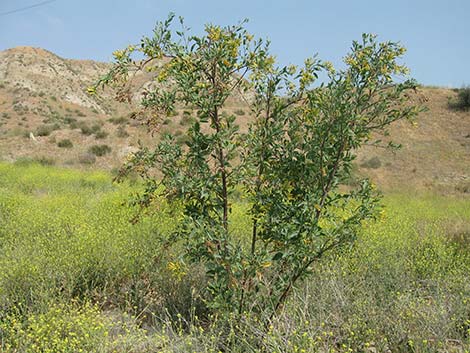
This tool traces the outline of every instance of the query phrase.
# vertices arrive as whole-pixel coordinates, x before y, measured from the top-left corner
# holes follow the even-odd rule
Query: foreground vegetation
[[[177,215],[182,219],[174,233],[174,239],[181,243],[184,259],[194,267],[203,267],[206,279],[205,304],[218,315],[231,317],[236,322],[245,321],[248,314],[266,329],[287,303],[294,289],[309,278],[314,264],[325,255],[354,241],[361,226],[377,217],[379,198],[374,187],[365,179],[340,190],[340,186],[350,180],[357,150],[366,144],[395,149],[397,144],[374,139],[373,135],[388,135],[390,124],[400,121],[413,121],[424,108],[409,103],[409,92],[416,90],[416,81],[408,77],[408,69],[399,62],[406,49],[395,42],[378,42],[375,35],[363,34],[361,40],[353,41],[351,49],[344,59],[347,68],[336,70],[331,63],[308,57],[302,66],[278,66],[269,49],[269,44],[253,36],[240,24],[233,26],[206,25],[204,36],[194,36],[179,17],[180,30],[175,28],[175,15],[171,13],[165,21],[157,22],[152,36],[142,38],[140,43],[114,52],[115,66],[88,91],[93,96],[102,85],[118,88],[117,99],[122,102],[130,101],[130,89],[137,72],[158,72],[155,84],[145,88],[135,118],[144,121],[151,135],[180,107],[197,114],[189,125],[184,146],[170,136],[152,146],[143,146],[130,156],[120,172],[120,177],[136,172],[145,182],[145,189],[136,201],[143,209],[152,208],[154,201],[178,205]],[[242,237],[235,237],[229,218],[234,194],[238,189],[245,196],[249,205],[244,214],[244,223],[252,223]],[[242,93],[254,117],[248,123],[248,131],[241,132],[235,116],[223,112],[229,105],[229,98],[237,93]],[[155,64],[163,58],[172,58],[163,65]],[[324,82],[316,82],[321,74],[327,75]],[[137,55],[145,55],[143,60],[135,60]]]
[[[271,322],[266,332],[250,316],[242,322],[216,317],[205,307],[201,289],[205,286],[204,269],[189,267],[179,260],[179,244],[167,244],[163,250],[161,238],[168,238],[178,221],[168,217],[163,202],[158,211],[144,216],[135,226],[129,222],[137,211],[121,202],[140,188],[139,183],[114,185],[106,173],[88,173],[29,164],[22,165],[0,164],[0,352],[176,352],[260,351],[277,352],[426,352],[445,351],[466,352],[470,351],[470,200],[428,195],[387,195],[384,201],[386,206],[382,219],[364,228],[354,246],[329,255],[316,264],[312,277],[296,290],[278,317]],[[235,202],[230,218],[235,237],[247,233],[248,221],[241,216],[248,206],[242,198]]]

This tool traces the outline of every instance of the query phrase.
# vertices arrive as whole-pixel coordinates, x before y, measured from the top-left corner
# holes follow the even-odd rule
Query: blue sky
[[[380,40],[400,41],[408,50],[404,61],[411,69],[412,75],[422,84],[458,87],[470,83],[470,0],[322,0],[271,0],[133,0],[57,0],[46,5],[0,17],[0,50],[12,47],[25,45],[45,48],[63,57],[109,61],[113,51],[132,43],[137,43],[142,35],[149,35],[156,21],[165,18],[170,11],[183,16],[190,27],[199,32],[207,22],[224,25],[233,24],[247,17],[250,21],[247,26],[254,35],[271,39],[272,51],[282,64],[301,64],[305,57],[318,53],[320,58],[338,64],[347,52],[353,39],[359,39],[363,32],[376,33]],[[0,13],[35,4],[42,0],[0,0]]]

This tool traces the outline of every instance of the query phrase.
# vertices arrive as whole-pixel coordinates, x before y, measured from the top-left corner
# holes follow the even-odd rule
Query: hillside
[[[108,90],[98,99],[86,94],[86,88],[110,68],[109,64],[88,61],[64,59],[43,49],[24,47],[19,47],[0,52],[0,159],[7,161],[22,159],[38,159],[44,162],[83,168],[97,168],[110,169],[118,167],[127,154],[135,149],[140,141],[147,145],[160,136],[150,137],[139,123],[129,118],[132,107],[117,103],[113,99],[113,92]],[[470,193],[470,114],[449,109],[447,100],[457,94],[450,89],[438,88],[421,88],[412,99],[428,106],[428,111],[420,115],[416,126],[402,122],[392,127],[391,136],[394,141],[402,144],[403,148],[396,153],[381,149],[366,147],[359,151],[357,174],[369,176],[385,189],[406,188],[431,189],[445,192]],[[173,133],[182,143],[189,112],[182,111],[166,120],[160,134]],[[234,98],[229,104],[228,112],[237,114],[240,125],[245,126],[249,120],[248,110],[241,100]],[[107,145],[109,149],[102,147],[103,156],[95,156],[89,149],[95,145]],[[150,79],[144,75],[142,81]]]
[[[416,123],[399,122],[392,126],[390,133],[393,141],[401,144],[402,148],[395,153],[381,149],[366,147],[360,152],[358,157],[359,171],[369,176],[379,184],[390,189],[401,188],[417,188],[421,190],[428,190],[463,193],[470,193],[470,113],[457,111],[449,108],[449,98],[454,99],[457,93],[450,89],[440,88],[422,88],[414,99],[418,99],[428,110],[418,116]]]

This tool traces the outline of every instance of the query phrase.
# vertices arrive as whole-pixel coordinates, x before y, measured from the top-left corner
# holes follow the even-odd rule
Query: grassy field
[[[382,220],[365,226],[355,244],[323,259],[318,263],[310,280],[297,289],[291,300],[265,334],[258,323],[247,318],[243,323],[213,317],[205,308],[200,294],[204,285],[204,276],[198,268],[183,266],[178,261],[178,245],[161,247],[161,237],[168,237],[177,221],[166,214],[164,205],[154,213],[146,215],[136,225],[129,222],[136,214],[136,210],[122,203],[139,188],[138,182],[114,185],[110,175],[103,172],[86,172],[27,164],[0,164],[0,352],[7,352],[270,352],[470,352],[470,199],[429,195],[389,194],[384,198],[385,212]],[[248,233],[241,211],[247,206],[240,202],[235,205],[231,218],[237,237]]]

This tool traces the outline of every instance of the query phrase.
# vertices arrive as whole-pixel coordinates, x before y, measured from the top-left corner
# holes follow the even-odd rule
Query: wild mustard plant
[[[397,194],[384,196],[386,214],[378,220],[361,225],[355,243],[327,254],[312,268],[308,279],[298,284],[275,318],[266,325],[256,312],[247,313],[240,322],[235,312],[230,322],[217,313],[206,315],[195,298],[205,286],[203,266],[177,261],[177,256],[183,249],[177,246],[161,249],[160,242],[174,232],[176,220],[163,212],[143,216],[138,225],[128,223],[136,210],[120,205],[130,192],[140,191],[138,185],[112,185],[110,176],[104,173],[91,173],[33,165],[0,164],[0,352],[34,352],[33,343],[50,344],[53,336],[60,342],[54,348],[78,351],[70,336],[66,343],[67,332],[78,332],[77,340],[91,352],[148,352],[153,350],[165,352],[217,352],[221,350],[236,352],[264,351],[283,352],[413,351],[425,352],[448,351],[465,351],[470,349],[470,223],[470,203],[468,199],[449,196]],[[229,219],[233,236],[248,248],[251,244],[249,236],[252,224],[246,214],[253,205],[243,199],[233,203]],[[334,229],[335,224],[325,219],[321,222],[322,229]],[[90,329],[77,330],[76,322],[86,322]],[[335,213],[340,219],[350,211],[337,209]],[[92,329],[102,324],[106,327],[104,331]],[[229,345],[227,337],[237,341]],[[137,328],[144,324],[148,331]]]

